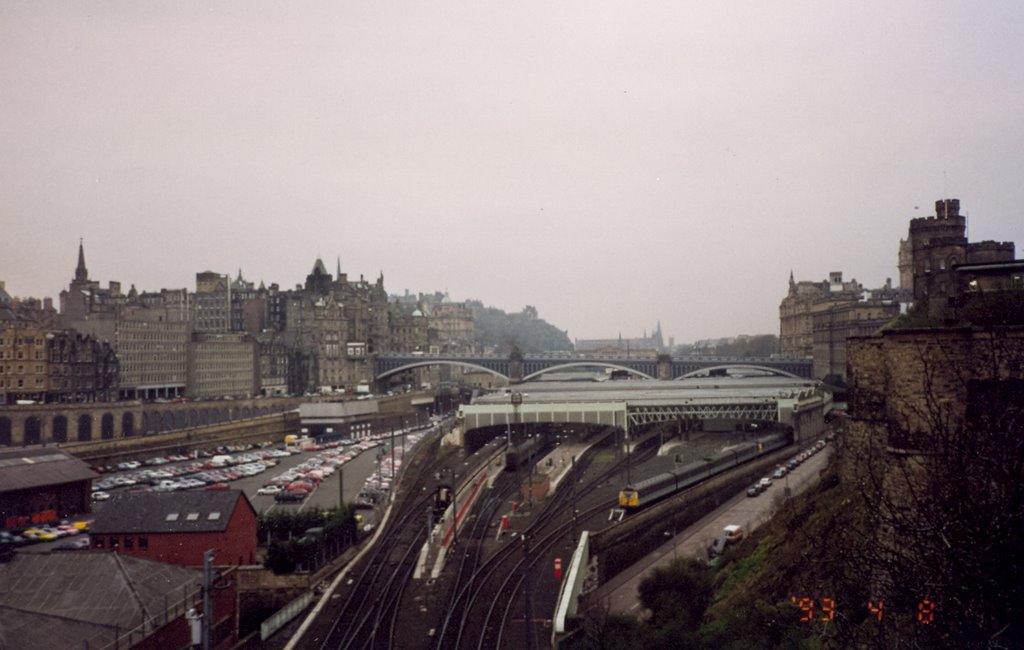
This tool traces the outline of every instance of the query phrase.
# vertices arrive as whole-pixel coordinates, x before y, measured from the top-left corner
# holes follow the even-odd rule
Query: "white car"
[[[281,492],[284,489],[279,485],[267,485],[262,487],[257,490],[257,494],[262,495],[275,495]]]
[[[107,492],[103,491],[96,491],[92,493],[92,500],[97,501],[102,501],[110,499],[111,495]]]

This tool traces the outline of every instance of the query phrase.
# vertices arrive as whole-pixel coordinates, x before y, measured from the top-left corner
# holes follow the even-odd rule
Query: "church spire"
[[[83,283],[88,281],[88,273],[85,262],[83,241],[80,237],[80,241],[77,266],[75,272],[75,282]]]

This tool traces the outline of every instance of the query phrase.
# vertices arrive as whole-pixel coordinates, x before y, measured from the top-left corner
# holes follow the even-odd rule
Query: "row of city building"
[[[240,270],[236,278],[212,272],[196,273],[196,290],[166,289],[155,292],[123,291],[119,281],[104,287],[89,277],[81,242],[74,277],[60,296],[59,313],[49,299],[13,299],[0,281],[0,403],[106,401],[122,399],[161,399],[298,394],[324,391],[345,391],[373,381],[373,355],[388,352],[464,353],[473,351],[473,316],[469,306],[447,300],[389,300],[381,276],[375,281],[351,280],[339,269],[333,277],[318,258],[304,284],[290,290],[244,281]]]
[[[844,281],[842,272],[833,272],[825,281],[795,281],[791,272],[788,292],[780,305],[780,351],[784,356],[814,357],[814,377],[843,381],[847,371],[847,338],[870,335],[903,314],[908,324],[941,326],[954,324],[988,326],[1024,323],[1024,260],[1016,260],[1013,242],[968,242],[966,235],[966,217],[960,214],[959,199],[936,200],[936,216],[911,219],[907,238],[900,241],[898,259],[899,287],[894,287],[889,279],[882,288],[868,289],[855,280]]]

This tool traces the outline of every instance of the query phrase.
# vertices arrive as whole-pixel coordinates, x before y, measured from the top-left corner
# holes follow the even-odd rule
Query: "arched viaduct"
[[[812,364],[811,359],[694,357],[673,358],[668,355],[660,355],[656,358],[592,357],[581,357],[565,354],[527,355],[459,355],[389,354],[376,357],[374,361],[375,377],[379,380],[416,368],[440,365],[446,365],[486,372],[515,383],[532,380],[546,373],[576,368],[599,367],[621,370],[642,378],[666,380],[697,376],[704,372],[726,368],[758,368],[773,374],[806,379],[812,376]]]
[[[297,409],[302,398],[263,398],[251,400],[222,400],[164,403],[125,402],[74,404],[50,404],[7,406],[0,407],[0,446],[20,446],[128,438],[253,418]]]

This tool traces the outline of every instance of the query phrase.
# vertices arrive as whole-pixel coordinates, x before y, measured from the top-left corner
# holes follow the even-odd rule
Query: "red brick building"
[[[129,493],[110,500],[98,514],[90,532],[93,551],[111,551],[183,566],[202,566],[204,550],[215,550],[214,564],[218,566],[256,564],[257,518],[255,510],[243,492],[234,490],[168,493]]]

